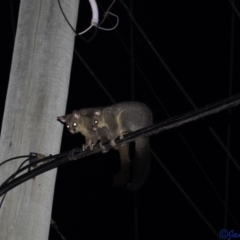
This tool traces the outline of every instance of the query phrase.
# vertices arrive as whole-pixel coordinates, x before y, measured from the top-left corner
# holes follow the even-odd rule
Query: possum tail
[[[122,186],[126,185],[129,180],[130,176],[130,167],[129,150],[129,144],[125,144],[127,145],[117,147],[117,149],[115,149],[119,151],[119,153],[121,162],[120,165],[120,170],[118,174],[114,176],[114,179],[113,186],[118,187],[118,186]]]
[[[137,190],[143,185],[147,178],[149,174],[150,170],[150,154],[149,143],[149,139],[144,137],[144,138],[137,139],[135,142],[135,158],[133,162],[133,180],[127,185],[127,189],[131,191],[133,191]]]

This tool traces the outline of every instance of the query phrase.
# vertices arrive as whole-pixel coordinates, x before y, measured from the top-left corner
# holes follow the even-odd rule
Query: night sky
[[[112,150],[105,154],[99,153],[58,167],[52,215],[62,233],[68,240],[74,239],[89,240],[98,239],[111,240],[134,239],[137,221],[139,240],[148,239],[180,239],[211,240],[216,239],[221,229],[240,233],[240,200],[239,187],[240,175],[238,170],[231,161],[227,161],[227,155],[214,136],[213,131],[229,150],[235,160],[240,164],[239,141],[239,106],[183,126],[150,137],[151,149],[165,167],[165,169],[152,154],[151,172],[147,181],[136,195],[123,188],[111,188],[112,181],[119,168],[118,151]],[[75,51],[80,53],[81,59],[74,53],[66,114],[76,109],[99,106],[111,105],[112,101],[99,85],[98,80],[102,84],[116,102],[136,100],[146,103],[153,113],[155,123],[186,113],[194,109],[193,104],[198,108],[223,99],[240,92],[239,73],[239,36],[240,20],[233,10],[228,0],[197,1],[185,0],[175,0],[147,1],[139,0],[132,3],[133,23],[121,1],[116,1],[110,11],[119,17],[119,24],[114,31],[105,31],[99,30],[91,41],[85,42],[93,36],[94,30],[83,36],[85,40],[80,37],[75,38]],[[19,0],[4,2],[5,15],[1,14],[2,38],[2,84],[0,98],[0,119],[2,119],[10,70],[19,5]],[[64,128],[61,153],[83,145],[85,139],[79,134],[73,136]],[[80,4],[77,31],[80,32],[88,27],[91,19],[91,10],[87,0],[82,0]],[[97,0],[101,19],[112,0]],[[112,28],[117,19],[110,15],[101,27]],[[54,240],[62,239],[51,227],[49,239]],[[225,215],[225,208],[223,202],[228,202],[228,208],[236,220],[237,224],[229,214]],[[240,10],[240,4],[236,0],[236,7]],[[125,1],[126,6],[130,7],[129,1]]]

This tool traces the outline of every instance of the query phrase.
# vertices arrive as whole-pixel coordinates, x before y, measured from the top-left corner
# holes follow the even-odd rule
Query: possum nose
[[[92,129],[93,131],[97,131],[99,129],[97,127],[93,127]]]

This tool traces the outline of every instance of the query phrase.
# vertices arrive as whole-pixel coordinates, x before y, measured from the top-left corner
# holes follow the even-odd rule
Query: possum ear
[[[74,110],[72,113],[73,117],[77,119],[81,118],[80,117],[80,113],[78,111]]]
[[[95,110],[94,109],[93,114],[96,116],[101,116],[101,110],[97,110],[99,109]]]
[[[59,122],[64,123],[66,122],[66,115],[62,116],[57,117],[57,121],[61,121]]]

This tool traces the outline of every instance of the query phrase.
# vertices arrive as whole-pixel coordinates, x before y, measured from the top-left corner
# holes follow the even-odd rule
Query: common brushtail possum
[[[112,146],[116,145],[115,141],[117,137],[124,138],[124,134],[126,134],[148,126],[152,124],[152,113],[150,109],[144,104],[139,102],[121,102],[107,107],[97,108],[93,110],[93,115],[91,119],[91,123],[93,131],[97,132],[104,128],[108,130],[104,132],[108,136],[104,136],[109,139]],[[147,137],[143,137],[135,140],[135,159],[133,163],[133,180],[126,186],[130,190],[135,190],[139,189],[146,179],[148,175],[150,168],[150,161],[149,140]],[[121,160],[121,169],[118,175],[114,176],[117,178],[121,178],[129,168],[129,144],[127,144],[124,148],[122,153],[123,157]]]
[[[115,147],[115,139],[118,137],[123,138],[125,134],[134,131],[152,124],[152,114],[149,108],[145,104],[137,102],[123,102],[108,107],[88,108],[75,111],[70,114],[58,117],[56,119],[65,124],[71,134],[80,133],[85,136],[86,142],[83,146],[84,151],[88,146],[91,150],[95,144],[99,141],[100,147],[106,152],[102,145],[109,140],[114,149],[118,150],[121,161],[121,165],[119,173],[115,175],[113,185],[116,186],[121,186],[127,183],[130,178],[130,167],[129,148],[129,144],[127,144]],[[126,186],[130,190],[138,190],[145,181],[148,175],[150,164],[150,158],[148,138],[143,137],[135,141],[135,160],[133,164],[134,176],[133,181]]]
[[[93,147],[99,140],[99,145],[103,153],[106,153],[108,150],[105,149],[103,145],[110,140],[109,130],[105,126],[97,131],[93,131],[92,128],[91,121],[93,116],[93,112],[94,108],[86,108],[79,110],[75,110],[70,114],[65,115],[57,117],[57,120],[66,125],[67,128],[71,134],[81,133],[85,138],[86,143],[82,145],[82,149],[85,150],[88,148],[93,149]],[[129,173],[129,161],[130,163],[128,145],[116,147],[113,149],[118,150],[120,156],[121,162],[121,172],[117,175],[114,178],[113,186],[121,186],[127,183],[129,179],[130,174]]]
[[[88,148],[93,149],[93,147],[100,139],[100,145],[102,146],[109,139],[104,139],[104,137],[101,138],[98,134],[102,132],[94,132],[92,129],[91,122],[91,118],[93,114],[93,110],[90,108],[86,108],[79,110],[75,110],[70,114],[57,117],[57,120],[66,125],[67,128],[71,134],[81,133],[85,138],[85,144],[82,145],[83,150],[84,150]],[[103,133],[105,129],[102,129]],[[102,134],[105,135],[107,134]]]

